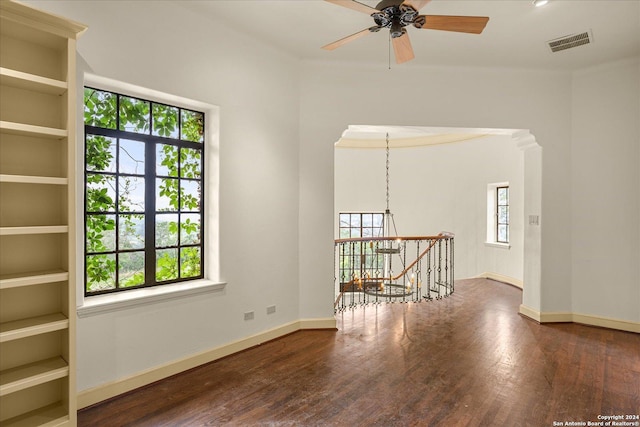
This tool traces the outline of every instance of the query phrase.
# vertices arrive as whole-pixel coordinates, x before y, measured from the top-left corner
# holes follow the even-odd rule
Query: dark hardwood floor
[[[640,415],[640,335],[575,324],[540,325],[517,314],[522,291],[508,285],[483,279],[458,280],[454,295],[440,301],[404,304],[398,303],[364,307],[338,314],[338,331],[301,331],[153,384],[79,412],[79,426],[483,426],[554,426],[553,421],[598,421],[598,415]]]

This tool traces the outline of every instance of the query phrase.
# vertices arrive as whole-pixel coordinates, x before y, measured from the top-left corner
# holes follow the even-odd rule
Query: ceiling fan
[[[324,46],[322,48],[326,50],[333,50],[349,42],[374,32],[378,32],[383,28],[389,28],[397,64],[412,60],[415,56],[405,27],[411,24],[420,29],[429,29],[479,34],[483,31],[489,19],[488,17],[467,16],[421,15],[417,12],[431,0],[382,0],[375,8],[354,0],[325,0],[325,1],[368,14],[373,18],[376,25],[365,29]]]

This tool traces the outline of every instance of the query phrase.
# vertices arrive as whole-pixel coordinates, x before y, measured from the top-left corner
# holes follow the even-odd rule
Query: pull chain
[[[389,32],[388,47],[388,69],[391,70],[391,32]],[[388,139],[388,135],[387,133],[387,137]]]

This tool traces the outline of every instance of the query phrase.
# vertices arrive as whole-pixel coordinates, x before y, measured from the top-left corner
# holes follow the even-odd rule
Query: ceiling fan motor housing
[[[415,25],[416,20],[421,21],[419,28],[424,24],[424,17],[418,15],[416,9],[397,0],[384,0],[378,4],[377,8],[380,12],[376,12],[371,15],[377,25],[381,28],[389,28],[392,38],[400,37],[407,31],[403,28],[412,23]]]

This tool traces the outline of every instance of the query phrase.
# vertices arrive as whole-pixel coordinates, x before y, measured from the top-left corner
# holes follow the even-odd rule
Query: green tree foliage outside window
[[[154,285],[202,277],[203,241],[202,234],[203,212],[203,181],[204,113],[90,88],[84,89],[85,147],[85,293],[88,295]]]

